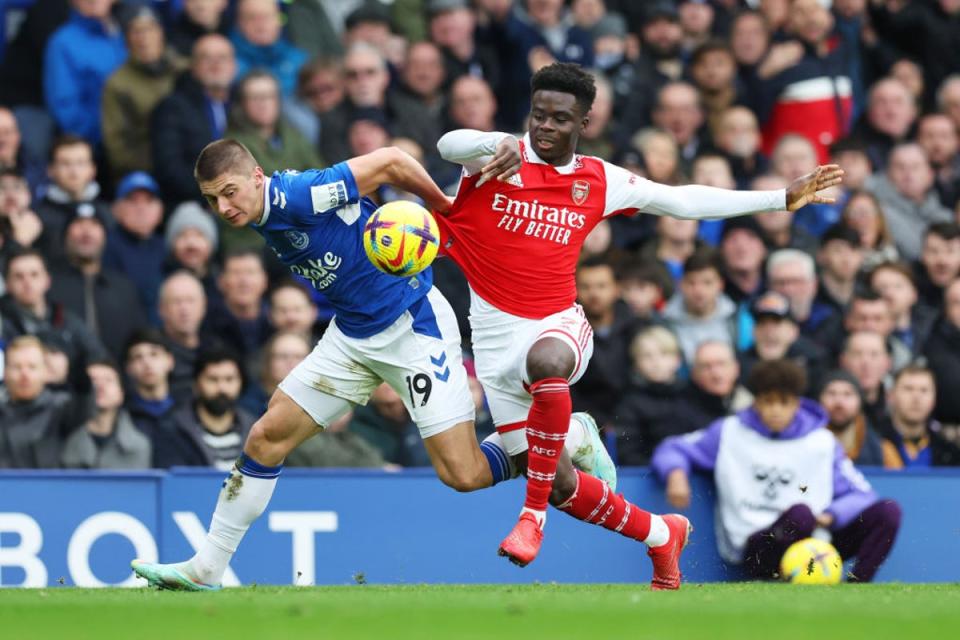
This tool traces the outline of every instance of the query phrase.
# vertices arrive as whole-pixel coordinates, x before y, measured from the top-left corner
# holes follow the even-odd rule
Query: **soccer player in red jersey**
[[[533,76],[529,132],[519,141],[509,134],[460,130],[447,133],[437,144],[443,158],[464,166],[456,200],[448,213],[439,217],[443,251],[458,263],[470,283],[472,339],[478,377],[484,388],[497,429],[518,468],[526,468],[528,493],[517,524],[501,544],[498,552],[522,567],[532,561],[540,550],[548,502],[577,518],[646,543],[654,565],[653,589],[678,589],[680,584],[679,558],[692,528],[684,515],[652,515],[613,493],[605,482],[574,469],[562,447],[571,416],[570,386],[583,374],[592,353],[592,330],[576,300],[575,270],[582,243],[592,228],[607,216],[643,213],[700,219],[729,217],[765,211],[795,210],[807,204],[833,202],[818,192],[841,181],[842,172],[837,165],[826,165],[792,183],[786,190],[750,192],[696,186],[670,187],[646,180],[600,159],[574,153],[595,96],[594,79],[575,64],[554,63]]]

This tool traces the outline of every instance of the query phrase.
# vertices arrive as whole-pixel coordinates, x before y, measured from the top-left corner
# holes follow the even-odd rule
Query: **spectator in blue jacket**
[[[45,51],[43,86],[46,105],[58,125],[64,132],[82,137],[95,145],[101,142],[101,95],[107,79],[126,59],[127,53],[122,32],[110,13],[114,0],[71,0],[72,10],[69,21],[52,34]]]
[[[297,73],[308,57],[306,53],[295,47],[282,36],[282,27],[280,13],[276,0],[239,0],[237,12],[237,28],[230,38],[236,50],[238,77],[242,77],[250,70],[260,68],[268,70],[279,80],[282,94],[287,97],[292,95],[296,86]]]
[[[880,499],[846,456],[846,452],[826,427],[827,415],[819,405],[800,396],[807,383],[803,369],[788,360],[760,362],[751,373],[750,386],[756,396],[752,407],[722,419],[693,434],[668,438],[654,453],[652,465],[659,477],[667,484],[667,498],[675,507],[688,507],[691,493],[687,475],[694,469],[712,473],[717,489],[717,537],[720,554],[726,561],[742,565],[754,578],[774,578],[783,553],[793,543],[811,536],[817,527],[827,528],[842,558],[857,557],[849,581],[870,582],[888,555],[900,526],[901,512],[896,501]]]
[[[158,185],[151,175],[141,170],[127,175],[119,183],[112,211],[117,224],[108,231],[106,248],[103,259],[104,267],[125,273],[136,285],[143,308],[147,310],[152,324],[158,325],[157,300],[166,252],[166,244],[163,238],[157,231],[163,219],[163,206]]]

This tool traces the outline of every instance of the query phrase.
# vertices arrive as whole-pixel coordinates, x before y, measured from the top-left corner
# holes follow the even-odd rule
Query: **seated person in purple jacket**
[[[749,385],[756,398],[753,406],[687,435],[668,438],[655,450],[651,465],[667,486],[667,499],[679,509],[688,506],[691,494],[688,478],[691,469],[713,473],[718,496],[716,533],[720,555],[728,562],[742,565],[753,578],[775,578],[782,555],[792,543],[811,536],[818,527],[828,529],[842,558],[857,557],[849,581],[870,582],[891,549],[899,527],[901,513],[897,502],[878,498],[826,427],[827,415],[819,405],[800,396],[806,385],[804,370],[791,361],[775,360],[758,363],[751,372]]]

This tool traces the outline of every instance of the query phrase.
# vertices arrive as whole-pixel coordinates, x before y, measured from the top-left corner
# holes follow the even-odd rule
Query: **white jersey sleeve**
[[[444,134],[436,144],[441,157],[450,162],[462,165],[466,176],[472,175],[477,172],[488,163],[495,153],[500,142],[512,135],[504,132],[486,132],[469,129],[459,129]]]
[[[606,181],[605,217],[618,214],[630,215],[639,212],[689,219],[717,219],[767,211],[781,211],[786,209],[786,196],[785,189],[770,191],[737,191],[697,185],[675,186],[663,185],[635,175],[623,168],[604,162]]]

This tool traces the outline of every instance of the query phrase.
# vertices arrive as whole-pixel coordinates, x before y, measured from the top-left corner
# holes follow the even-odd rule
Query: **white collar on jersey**
[[[531,141],[529,132],[524,134],[523,142],[524,144],[524,161],[535,164],[548,164],[537,155],[533,148]],[[560,166],[554,166],[554,169],[561,174],[568,174],[573,173],[577,166],[578,154],[575,153],[568,164]]]
[[[259,223],[250,223],[254,226],[260,227],[267,223],[271,210],[271,206],[269,197],[271,177],[266,175],[265,174],[264,189],[264,207],[261,219]]]

